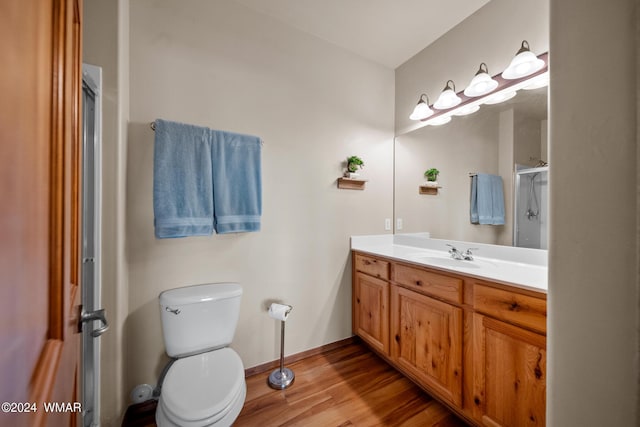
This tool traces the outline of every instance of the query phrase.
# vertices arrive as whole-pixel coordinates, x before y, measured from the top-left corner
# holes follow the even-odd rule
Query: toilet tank
[[[197,285],[173,289],[162,292],[159,296],[162,328],[166,352],[170,357],[176,358],[204,352],[227,346],[232,342],[238,320],[242,289],[238,283],[214,283],[210,284]]]

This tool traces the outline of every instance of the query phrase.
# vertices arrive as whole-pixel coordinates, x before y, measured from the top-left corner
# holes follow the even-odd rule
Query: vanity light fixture
[[[455,110],[455,111],[451,113],[456,116],[465,116],[473,113],[478,111],[480,109],[480,105],[476,104],[467,104],[462,107]]]
[[[522,88],[525,90],[532,90],[547,86],[548,86],[549,82],[549,76],[548,72],[546,72],[533,78],[530,81],[527,85]]]
[[[433,114],[433,110],[429,106],[429,99],[426,94],[422,94],[419,99],[417,104],[409,118],[412,120],[423,120],[427,118]],[[424,99],[422,98],[426,98],[426,102]]]
[[[485,95],[495,90],[499,83],[495,80],[489,75],[487,66],[483,61],[480,66],[476,74],[471,81],[468,86],[464,91],[464,95],[468,97],[477,97]]]
[[[542,67],[523,77],[512,79],[505,79],[499,74],[492,77],[488,73],[487,63],[481,63],[478,71],[466,89],[456,94],[453,80],[448,80],[444,89],[438,100],[433,106],[429,106],[429,99],[426,94],[422,94],[410,117],[411,120],[421,121],[418,127],[430,125],[435,126],[441,125],[449,122],[453,116],[464,116],[477,112],[482,104],[495,104],[506,101],[514,97],[519,89],[535,89],[549,85],[549,73],[547,68],[548,60],[548,53],[543,53],[537,57],[537,64],[542,63]],[[440,103],[441,99],[447,99],[447,92],[453,93],[460,101],[453,104]],[[523,41],[523,48],[528,51],[528,43]]]
[[[455,89],[455,84],[452,80],[448,80],[445,87],[441,93],[439,97],[433,106],[435,109],[442,110],[453,108],[461,103],[461,98],[456,94]]]
[[[502,91],[487,97],[483,104],[486,104],[491,105],[500,103],[515,97],[516,93],[515,89],[514,91]]]
[[[535,54],[530,51],[528,41],[523,40],[520,48],[508,67],[502,72],[502,77],[509,80],[522,78],[532,74],[544,67],[545,62],[537,57]]]
[[[428,121],[427,124],[431,126],[439,126],[447,123],[451,121],[451,119],[452,119],[450,115],[441,115],[443,116],[438,116]]]

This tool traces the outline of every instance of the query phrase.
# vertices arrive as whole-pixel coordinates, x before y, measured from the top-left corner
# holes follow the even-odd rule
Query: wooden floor
[[[361,344],[356,343],[319,355],[308,358],[287,366],[294,371],[296,378],[294,384],[284,391],[272,390],[266,383],[267,373],[247,378],[248,391],[245,405],[235,424],[236,427],[251,426],[316,426],[320,427],[339,426],[382,426],[461,427],[467,425]]]
[[[293,385],[282,391],[269,388],[266,381],[268,373],[258,374],[247,378],[247,396],[244,407],[234,426],[239,427],[303,426],[307,427],[358,426],[378,426],[463,427],[467,425],[361,344],[355,343],[287,365],[295,374],[296,378]],[[141,413],[128,419],[122,426],[155,426],[147,411],[146,417]]]

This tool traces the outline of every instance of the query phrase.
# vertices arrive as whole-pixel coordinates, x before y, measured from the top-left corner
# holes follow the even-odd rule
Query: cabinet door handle
[[[415,282],[417,286],[421,287],[423,286],[423,282],[420,280],[416,280],[416,282]]]

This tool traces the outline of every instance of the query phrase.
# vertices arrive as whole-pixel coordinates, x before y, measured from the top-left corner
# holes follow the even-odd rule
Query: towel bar
[[[150,127],[155,133],[156,128],[155,121],[154,122],[150,122]],[[264,140],[260,139],[260,144],[263,145],[264,145]]]

